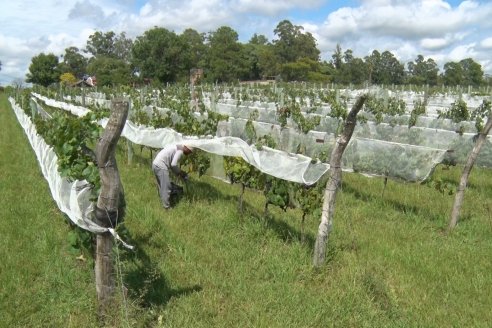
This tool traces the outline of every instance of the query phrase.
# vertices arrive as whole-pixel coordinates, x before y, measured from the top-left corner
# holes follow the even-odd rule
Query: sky
[[[118,0],[5,0],[0,2],[0,86],[24,81],[32,58],[40,53],[62,55],[66,48],[73,46],[83,49],[90,35],[97,31],[125,32],[128,37],[134,39],[155,26],[162,27],[179,34],[188,27],[204,33],[212,32],[223,26],[229,26],[238,33],[240,42],[247,43],[254,33],[265,35],[270,41],[276,39],[274,30],[278,23],[286,19],[315,36],[322,60],[330,60],[337,44],[344,50],[351,49],[355,57],[365,57],[375,50],[382,51],[390,50],[400,62],[405,64],[416,59],[418,55],[434,59],[441,69],[446,62],[472,58],[480,64],[486,73],[492,74],[492,0],[350,0],[346,1],[324,0]]]

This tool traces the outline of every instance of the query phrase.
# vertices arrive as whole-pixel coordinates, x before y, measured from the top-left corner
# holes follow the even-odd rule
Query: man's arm
[[[183,154],[183,151],[178,149],[173,157],[171,164],[171,169],[177,176],[181,175],[181,171],[179,165],[179,163]]]

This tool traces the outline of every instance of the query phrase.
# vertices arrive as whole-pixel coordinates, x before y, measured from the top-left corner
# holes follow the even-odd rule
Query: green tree
[[[369,74],[367,66],[363,59],[356,57],[345,63],[345,69],[343,70],[346,74],[346,76],[350,79],[349,83],[361,84],[369,80]]]
[[[100,86],[127,85],[130,83],[132,76],[132,71],[130,67],[124,60],[112,58],[104,56],[99,56],[91,59],[88,65],[87,70],[91,75],[95,75],[97,78],[97,84]]]
[[[273,40],[273,48],[277,63],[277,67],[281,70],[283,78],[287,80],[306,80],[307,73],[304,68],[314,67],[308,63],[315,62],[319,63],[319,56],[320,52],[317,48],[315,39],[310,32],[303,33],[303,27],[294,25],[289,20],[282,20],[274,30],[274,34],[279,38]],[[319,73],[319,64],[316,68],[315,73]],[[295,76],[296,72],[300,75]]]
[[[263,35],[259,35],[255,33],[254,34],[250,40],[249,39],[249,44],[256,45],[268,45],[268,39],[267,37]]]
[[[408,72],[408,82],[413,84],[420,85],[428,84],[429,85],[437,85],[438,81],[438,77],[439,69],[436,62],[431,58],[424,60],[424,57],[422,55],[418,55],[414,62],[407,62]]]
[[[460,61],[459,63],[462,69],[463,75],[463,83],[466,85],[478,86],[484,84],[484,73],[480,64],[476,62],[471,58],[467,58]]]
[[[57,83],[59,79],[58,62],[59,61],[58,57],[51,53],[47,54],[42,53],[32,58],[32,61],[29,67],[29,73],[26,74],[26,81],[34,84],[38,84],[46,87],[53,83]]]
[[[272,45],[268,44],[257,48],[258,62],[258,66],[260,73],[261,78],[265,78],[269,77],[269,78],[277,76],[280,70],[280,66],[279,64]]]
[[[332,54],[332,58],[331,62],[334,67],[334,68],[338,70],[342,68],[343,62],[343,56],[342,49],[340,45],[341,44],[337,44],[334,53]]]
[[[315,61],[319,61],[319,56],[320,52],[317,48],[315,39],[310,32],[303,33],[303,27],[294,25],[289,20],[282,20],[274,30],[274,34],[279,38],[272,41],[274,46],[276,56],[279,58],[280,64],[291,62],[294,62],[302,58],[307,58]]]
[[[91,55],[95,57],[99,56],[114,57],[115,49],[114,50],[115,37],[115,33],[111,31],[105,33],[99,32],[101,31],[96,31],[95,33],[89,36],[89,39],[86,44],[86,52],[90,53]]]
[[[183,31],[183,32],[179,37],[184,47],[182,54],[183,60],[183,64],[187,70],[194,68],[198,68],[203,67],[207,48],[205,44],[205,34],[189,28]]]
[[[459,63],[455,62],[447,62],[444,66],[444,72],[442,76],[442,79],[445,85],[451,86],[460,85],[464,83],[463,71],[462,67]]]
[[[316,61],[306,58],[304,58],[294,62],[283,64],[281,73],[283,78],[288,81],[294,81],[292,80],[301,81],[310,81],[314,79],[318,81],[322,80],[326,81],[327,77],[323,79],[324,78],[313,73],[320,72],[320,63]]]
[[[243,78],[247,78],[248,72],[246,56],[247,57],[242,44],[238,42],[238,35],[236,31],[226,26],[222,26],[215,31],[208,34],[208,51],[206,63],[207,75],[206,79],[213,82],[229,82]]]
[[[188,71],[189,67],[185,64],[185,59],[182,55],[184,51],[185,47],[182,40],[173,32],[161,27],[155,27],[145,32],[135,40],[132,50],[133,57],[132,62],[139,71],[143,77],[153,78],[163,83],[168,82],[175,82],[180,75],[188,76]]]
[[[81,78],[86,72],[87,63],[87,59],[82,55],[77,47],[70,47],[65,49],[65,53],[61,56],[63,60],[60,63],[58,69],[61,74],[66,73],[71,73],[76,77]]]
[[[132,38],[127,38],[125,32],[121,32],[120,35],[113,38],[113,43],[112,56],[113,56],[118,59],[122,60],[126,63],[129,64],[131,61],[133,42]]]
[[[367,66],[371,83],[380,84],[399,84],[403,83],[404,77],[404,67],[389,50],[382,53],[378,53],[380,51],[374,50],[371,55],[366,57],[365,60]]]
[[[275,74],[275,70],[268,70],[268,66],[272,63],[268,60],[268,54],[270,49],[270,53],[274,58],[272,46],[269,43],[267,38],[263,35],[258,35],[255,33],[248,43],[244,45],[244,50],[246,57],[248,69],[248,79],[261,79],[265,77],[270,75]],[[265,60],[268,63],[264,63]]]
[[[97,31],[89,37],[86,46],[86,52],[90,53],[93,57],[89,59],[87,70],[91,75],[96,75],[99,85],[128,84],[131,78],[132,65],[131,65],[133,42],[130,38],[127,38],[124,31],[118,35],[111,31],[104,33]]]
[[[120,59],[128,63],[130,62],[131,58],[131,51],[133,44],[133,40],[126,37],[126,33],[124,31],[118,35],[111,31],[104,33],[97,31],[95,33],[89,36],[89,40],[87,41],[86,46],[85,52],[89,53],[95,57],[101,56]]]
[[[332,64],[335,69],[333,73],[333,78],[334,82],[345,84],[355,83],[356,84],[361,84],[369,79],[369,75],[368,68],[366,64],[363,59],[359,58],[353,56],[353,51],[349,49],[342,53],[342,48],[338,43],[335,51],[332,56]]]

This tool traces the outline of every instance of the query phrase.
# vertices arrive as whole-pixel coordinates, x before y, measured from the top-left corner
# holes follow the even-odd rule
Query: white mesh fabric
[[[51,147],[38,135],[35,127],[31,120],[15,102],[13,98],[9,98],[12,108],[30,143],[35,153],[39,163],[42,174],[48,183],[51,194],[59,209],[68,216],[72,222],[81,228],[96,233],[100,233],[109,232],[119,240],[121,240],[114,230],[99,226],[90,219],[94,210],[94,205],[90,200],[90,194],[91,190],[89,184],[85,181],[75,181],[71,182],[67,179],[60,176],[58,172],[57,157]],[[123,243],[127,247],[133,247]]]

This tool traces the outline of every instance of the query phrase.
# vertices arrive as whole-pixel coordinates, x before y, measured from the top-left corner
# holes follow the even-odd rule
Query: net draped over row
[[[318,161],[314,161],[309,157],[299,154],[291,153],[266,147],[258,150],[254,145],[250,145],[240,138],[232,136],[214,137],[211,136],[202,138],[195,136],[185,136],[171,129],[165,128],[156,128],[139,125],[127,120],[121,135],[134,143],[155,148],[163,148],[169,144],[185,143],[189,145],[203,150],[209,153],[220,156],[238,156],[261,171],[278,178],[290,181],[309,185],[314,183],[329,169],[329,165]],[[87,114],[87,109],[83,107],[57,101],[35,94],[35,97],[43,101],[48,105],[66,110],[77,116],[82,116]],[[99,122],[104,127],[107,123],[107,119],[104,119]],[[221,170],[215,167],[216,171]]]
[[[473,146],[473,139],[476,134],[474,122],[465,122],[455,123],[448,119],[438,119],[436,112],[452,104],[456,97],[442,96],[427,99],[427,114],[418,117],[415,126],[408,128],[409,113],[391,117],[384,117],[382,124],[373,121],[370,113],[362,113],[369,121],[357,125],[343,158],[343,170],[362,173],[371,176],[386,176],[407,181],[423,181],[431,174],[436,165],[444,161],[451,163],[463,163]],[[265,154],[260,161],[255,159],[260,157],[254,154],[256,148],[233,138],[251,141],[246,132],[246,126],[249,120],[254,128],[256,138],[268,135],[275,143],[275,149],[288,154],[287,158],[291,160],[292,154],[301,154],[309,159],[327,158],[335,145],[337,132],[342,121],[337,118],[329,116],[330,108],[326,103],[313,112],[303,112],[304,117],[319,117],[320,123],[308,133],[301,133],[292,119],[288,118],[283,126],[279,123],[276,103],[245,102],[241,103],[222,95],[219,103],[211,101],[212,96],[204,99],[206,107],[210,110],[228,116],[229,120],[219,122],[216,134],[213,139],[232,138],[227,142],[204,146],[211,143],[210,139],[203,139],[197,146],[208,152],[228,156],[240,156],[266,174],[271,172],[266,163],[272,160],[282,160],[282,157],[276,157]],[[173,130],[168,131],[135,125],[130,122],[128,124],[134,132],[130,140],[136,143],[158,148],[168,143],[181,142],[181,138],[173,134]],[[283,179],[297,182],[310,183],[326,171],[311,165],[305,165],[304,178],[292,177],[289,172],[297,172],[286,167],[279,172],[275,170],[272,175]],[[492,140],[490,136],[477,161],[478,166],[492,167]],[[169,114],[174,121],[180,120],[179,116],[168,109],[154,106],[145,106],[140,109],[152,116],[154,109],[163,114]],[[424,97],[414,93],[399,94],[408,106],[407,111],[413,107],[413,100]],[[463,97],[470,102],[470,107],[479,105],[483,97]],[[362,91],[358,90],[351,93],[348,103],[349,105]],[[221,161],[214,161],[214,172],[220,171]],[[207,119],[206,113],[195,113],[199,119]],[[231,153],[221,148],[226,146],[236,150]],[[274,151],[263,146],[263,151],[270,153]],[[460,126],[462,133],[455,133]],[[100,98],[90,98],[99,101],[105,100]],[[250,151],[237,151],[240,149],[250,149]],[[255,120],[248,119],[256,114]],[[63,106],[57,101],[57,107]],[[294,167],[298,168],[297,163],[293,163]],[[69,107],[74,105],[64,104]]]
[[[53,199],[60,210],[68,216],[72,223],[85,230],[99,234],[109,232],[126,247],[130,249],[134,247],[124,243],[114,229],[103,227],[93,222],[95,207],[94,203],[90,200],[91,192],[91,187],[87,181],[70,181],[66,178],[61,177],[58,171],[58,158],[51,146],[47,144],[41,136],[37,133],[36,128],[29,117],[24,112],[15,102],[14,98],[9,98],[11,106],[32,147],[37,159],[42,173],[48,184]]]

